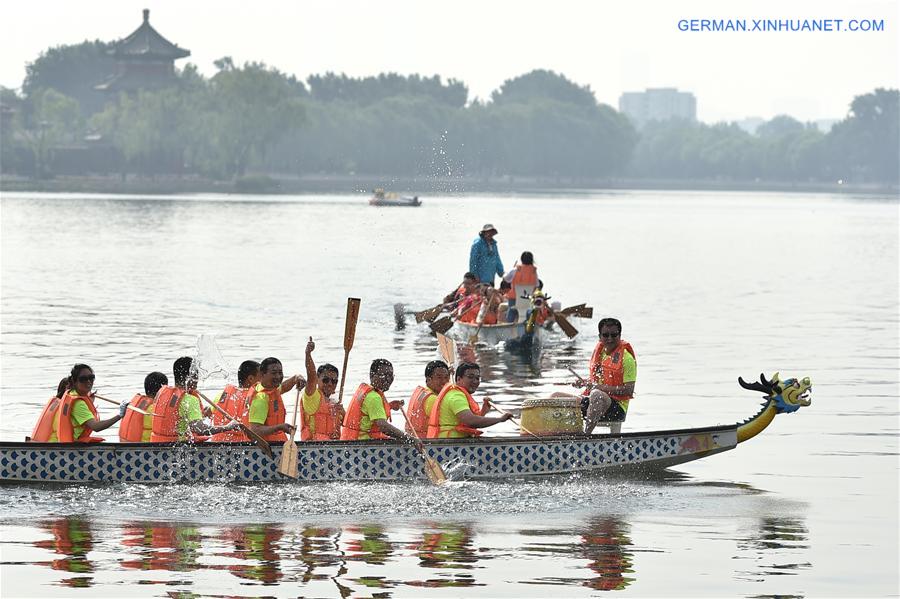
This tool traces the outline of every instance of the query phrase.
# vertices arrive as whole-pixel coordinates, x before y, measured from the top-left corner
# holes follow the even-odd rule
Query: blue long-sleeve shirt
[[[503,278],[504,272],[504,268],[499,253],[496,241],[493,241],[489,244],[483,237],[479,236],[473,243],[470,251],[469,270],[477,276],[481,282],[489,283],[493,284],[495,274]]]

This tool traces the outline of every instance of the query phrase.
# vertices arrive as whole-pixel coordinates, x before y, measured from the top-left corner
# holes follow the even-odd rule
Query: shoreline
[[[557,178],[516,177],[486,178],[434,178],[314,175],[299,177],[253,175],[249,178],[265,181],[259,189],[239,189],[234,182],[191,177],[146,177],[130,176],[124,180],[118,176],[67,176],[44,180],[5,176],[0,177],[0,192],[36,192],[170,195],[206,193],[278,195],[312,193],[357,193],[368,194],[379,187],[400,193],[416,195],[425,193],[454,195],[472,193],[526,193],[549,194],[557,191],[590,193],[614,190],[729,191],[786,192],[881,195],[898,196],[900,187],[884,184],[799,183],[768,181],[605,179],[577,180]]]

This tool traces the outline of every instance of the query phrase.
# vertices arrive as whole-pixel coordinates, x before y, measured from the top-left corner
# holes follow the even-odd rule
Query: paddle
[[[346,376],[349,353],[353,346],[358,318],[361,300],[357,298],[348,298],[347,305],[344,340],[344,349],[345,353],[344,357],[338,399],[338,403],[342,403],[342,397]]]
[[[424,448],[416,447],[417,451],[421,454],[425,462],[425,473],[432,484],[439,485],[443,484],[447,481],[447,477],[438,461],[428,456]],[[419,441],[419,437],[409,420],[405,410],[401,405],[400,410],[406,421],[409,429],[414,438]]]
[[[142,409],[136,407],[129,404],[126,409],[128,409],[144,415],[149,415],[153,417],[158,417],[158,415],[146,411]],[[115,405],[120,405],[120,402],[95,394],[91,397],[102,400]]]
[[[298,449],[294,439],[296,432],[296,427],[301,388],[298,385],[295,400],[295,405],[292,422],[294,429],[288,441],[284,443],[282,450],[281,459],[277,471],[282,474],[294,478],[298,478]]]
[[[588,383],[589,382],[584,379],[569,366],[565,367],[576,377],[579,383],[583,385]]]
[[[559,312],[568,317],[589,318],[587,319],[593,318],[593,307],[587,307],[585,303],[568,307]]]
[[[229,414],[215,403],[210,400],[200,391],[196,390],[201,399],[205,401],[207,404],[233,422],[238,424],[241,431],[245,433],[269,458],[274,458],[274,455],[268,442],[257,433],[241,422]]]
[[[479,333],[484,324],[483,320],[481,323],[479,323],[474,334],[469,337],[469,344],[475,344],[478,340]]]
[[[488,404],[500,413],[503,414],[510,414],[510,419],[513,423],[518,425],[524,431],[541,442],[547,443],[537,435],[522,425],[520,421],[518,421],[508,412],[500,408],[491,400],[488,397],[487,400]]]
[[[561,312],[555,312],[548,306],[550,313],[555,319],[561,330],[570,338],[574,337],[579,334],[576,328],[571,324]]]
[[[455,371],[456,359],[457,354],[454,340],[438,332],[437,337],[439,347],[439,351],[442,357],[449,367],[452,376]]]
[[[421,323],[423,320],[431,322],[439,315],[443,308],[444,304],[440,302],[440,304],[428,309],[414,313],[415,319],[417,323]]]
[[[445,333],[453,326],[454,322],[449,315],[436,320],[429,325],[431,330],[436,333],[442,334]]]

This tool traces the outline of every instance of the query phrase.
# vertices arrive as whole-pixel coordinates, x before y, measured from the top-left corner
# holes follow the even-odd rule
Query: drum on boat
[[[579,398],[572,396],[533,399],[528,399],[524,401],[521,415],[522,435],[530,434],[523,429],[526,429],[536,435],[554,435],[580,433],[583,431],[583,425]]]

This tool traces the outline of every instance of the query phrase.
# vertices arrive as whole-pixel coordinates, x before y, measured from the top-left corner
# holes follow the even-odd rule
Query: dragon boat
[[[790,413],[810,404],[811,383],[809,378],[780,380],[777,373],[769,381],[761,374],[759,382],[747,383],[738,378],[741,387],[766,394],[760,411],[741,423],[701,428],[613,434],[500,437],[476,439],[434,439],[425,441],[427,455],[439,461],[453,479],[492,479],[600,472],[612,469],[644,471],[662,469],[731,450],[763,431],[778,413]],[[33,482],[74,483],[159,483],[216,481],[259,482],[292,481],[277,472],[282,446],[273,445],[274,459],[250,443],[207,443],[196,445],[185,443],[98,443],[94,444],[4,442],[0,444],[0,483]],[[395,481],[425,478],[422,455],[408,445],[387,441],[335,441],[298,444],[299,479],[305,482],[374,480]]]

